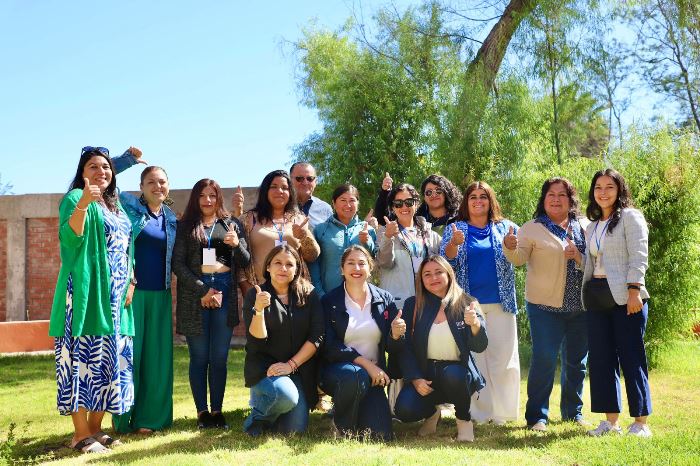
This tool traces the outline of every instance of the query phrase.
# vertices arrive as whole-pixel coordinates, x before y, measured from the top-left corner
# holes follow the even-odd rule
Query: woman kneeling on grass
[[[285,433],[304,432],[308,427],[309,411],[317,402],[317,374],[315,354],[324,339],[323,314],[320,301],[309,280],[307,268],[295,248],[285,244],[272,248],[263,264],[265,282],[250,289],[246,294],[243,309],[247,340],[244,368],[245,386],[250,387],[252,411],[244,423],[244,429],[250,436],[258,436],[267,430]]]
[[[454,403],[457,422],[457,441],[474,442],[474,435],[470,412],[471,395],[484,387],[484,380],[477,368],[471,352],[481,352],[486,349],[488,341],[483,318],[477,311],[478,305],[475,299],[464,292],[456,282],[454,272],[446,260],[440,256],[435,255],[423,260],[419,270],[416,296],[408,299],[403,307],[407,324],[406,342],[401,355],[401,368],[405,383],[397,399],[395,410],[397,417],[404,422],[414,422],[425,419],[418,433],[423,436],[435,433],[441,413],[438,405],[442,403]]]

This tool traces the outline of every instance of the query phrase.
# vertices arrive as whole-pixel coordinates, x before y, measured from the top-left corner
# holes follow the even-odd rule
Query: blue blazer
[[[415,297],[408,298],[404,304],[403,317],[407,324],[406,337],[406,342],[400,357],[400,365],[405,380],[409,381],[423,377],[427,370],[427,352],[429,332],[441,305],[441,300],[436,296],[430,293],[425,293],[425,305],[420,317],[415,322],[414,328]],[[470,394],[480,390],[485,386],[485,382],[476,365],[471,352],[483,352],[488,344],[485,321],[479,312],[478,317],[482,326],[477,335],[473,335],[469,326],[465,324],[463,320],[456,320],[451,316],[450,312],[446,312],[448,324],[460,353],[460,363],[465,366],[471,375]]]
[[[323,349],[323,359],[325,363],[351,362],[361,355],[353,348],[345,345],[344,340],[349,320],[349,316],[345,304],[345,292],[344,285],[342,284],[322,296],[322,303],[325,319],[325,339]],[[383,370],[388,373],[391,378],[401,378],[398,360],[398,355],[403,347],[405,336],[395,341],[391,336],[391,323],[396,316],[398,311],[391,293],[368,283],[371,299],[371,313],[381,332],[378,350],[379,360],[376,364]],[[388,366],[385,353],[389,353]]]

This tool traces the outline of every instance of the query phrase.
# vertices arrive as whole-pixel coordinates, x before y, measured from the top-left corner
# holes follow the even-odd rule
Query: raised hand
[[[226,225],[227,232],[224,238],[224,243],[234,248],[238,247],[239,243],[239,239],[238,235],[233,226],[229,224],[230,225]]]
[[[140,149],[133,146],[130,146],[128,150],[133,156],[138,164],[144,164],[148,165],[147,161],[141,158],[143,153]]]
[[[372,210],[371,208],[365,217],[365,221],[376,230],[378,229],[378,222],[376,218],[373,214],[373,208]]]
[[[464,312],[464,322],[471,327],[479,327],[480,323],[477,316],[476,308],[476,304],[473,300],[469,306]]]
[[[302,223],[298,225],[294,222],[292,225],[292,229],[293,235],[296,238],[300,240],[304,239],[308,234],[308,229],[303,228],[305,227],[305,226],[308,222],[308,218],[307,216]]]
[[[236,217],[240,217],[243,211],[244,200],[244,196],[240,184],[234,192],[233,197],[232,195],[233,215]]]
[[[362,244],[367,244],[369,241],[369,233],[368,229],[369,225],[367,222],[365,222],[363,228],[359,233],[359,239]]]
[[[81,204],[82,203],[84,207],[77,205],[78,208],[82,210],[86,209],[90,203],[102,200],[102,194],[98,185],[91,185],[88,178],[84,178],[84,184],[85,184],[82,195],[80,199],[77,204]]]
[[[255,310],[258,312],[262,312],[265,308],[270,306],[271,298],[270,293],[261,290],[260,286],[255,285],[256,293],[256,299],[254,305]]]
[[[450,240],[451,244],[459,248],[465,241],[465,237],[464,232],[457,227],[456,223],[452,223],[452,236]]]
[[[510,250],[514,250],[517,249],[518,243],[517,237],[514,232],[514,228],[511,225],[507,234],[504,238],[503,243],[504,247],[505,247]]]
[[[398,222],[389,220],[388,217],[384,216],[385,224],[385,236],[388,238],[392,238],[398,235],[399,233],[399,229]]]
[[[390,191],[392,188],[393,184],[393,180],[390,176],[388,172],[385,172],[385,176],[382,182],[382,189],[386,191]]]
[[[405,321],[402,317],[402,311],[400,308],[397,315],[392,322],[391,325],[392,338],[397,340],[406,333],[406,325]]]

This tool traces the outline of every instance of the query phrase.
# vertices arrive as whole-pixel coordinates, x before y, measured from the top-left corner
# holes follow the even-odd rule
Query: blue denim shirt
[[[341,272],[341,258],[346,248],[354,244],[362,245],[374,256],[377,248],[376,231],[369,226],[369,239],[368,244],[361,244],[359,234],[364,228],[366,221],[360,221],[356,214],[347,226],[342,223],[333,215],[324,222],[316,226],[313,231],[321,250],[319,257],[309,265],[312,282],[319,296],[323,296],[327,292],[343,284]]]
[[[502,242],[511,225],[517,234],[518,226],[510,220],[505,219],[497,223],[492,224],[491,231],[491,242],[494,252],[498,282],[499,294],[504,311],[517,314],[517,309],[514,266],[507,260],[503,252]],[[445,256],[445,250],[452,237],[452,228],[445,228],[439,254],[446,258],[455,271],[458,283],[468,295],[469,293],[468,267],[467,254],[467,241],[460,247],[457,256],[451,260]],[[458,229],[462,231],[466,238],[468,234],[468,224],[464,221],[458,221],[454,223]]]
[[[149,219],[148,207],[140,202],[139,198],[130,193],[120,191],[119,195],[122,206],[133,225],[133,233],[135,237],[142,231]],[[171,285],[171,262],[177,227],[177,219],[175,213],[167,206],[163,204],[163,211],[165,216],[167,249],[166,254],[165,288],[169,289]],[[137,164],[137,160],[128,149],[122,155],[111,158],[117,175],[132,166]]]

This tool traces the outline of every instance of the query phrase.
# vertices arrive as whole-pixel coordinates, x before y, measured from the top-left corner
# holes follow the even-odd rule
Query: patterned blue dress
[[[131,408],[134,398],[132,376],[132,358],[133,342],[132,337],[120,335],[120,305],[129,281],[128,268],[131,225],[127,217],[123,213],[116,215],[103,207],[106,243],[110,273],[110,298],[112,318],[114,322],[115,334],[100,336],[71,336],[71,329],[73,310],[72,305],[73,285],[71,276],[68,280],[67,291],[65,336],[55,338],[56,379],[58,388],[57,399],[57,407],[61,415],[68,415],[82,407],[90,411],[105,411],[116,414],[122,414]]]

